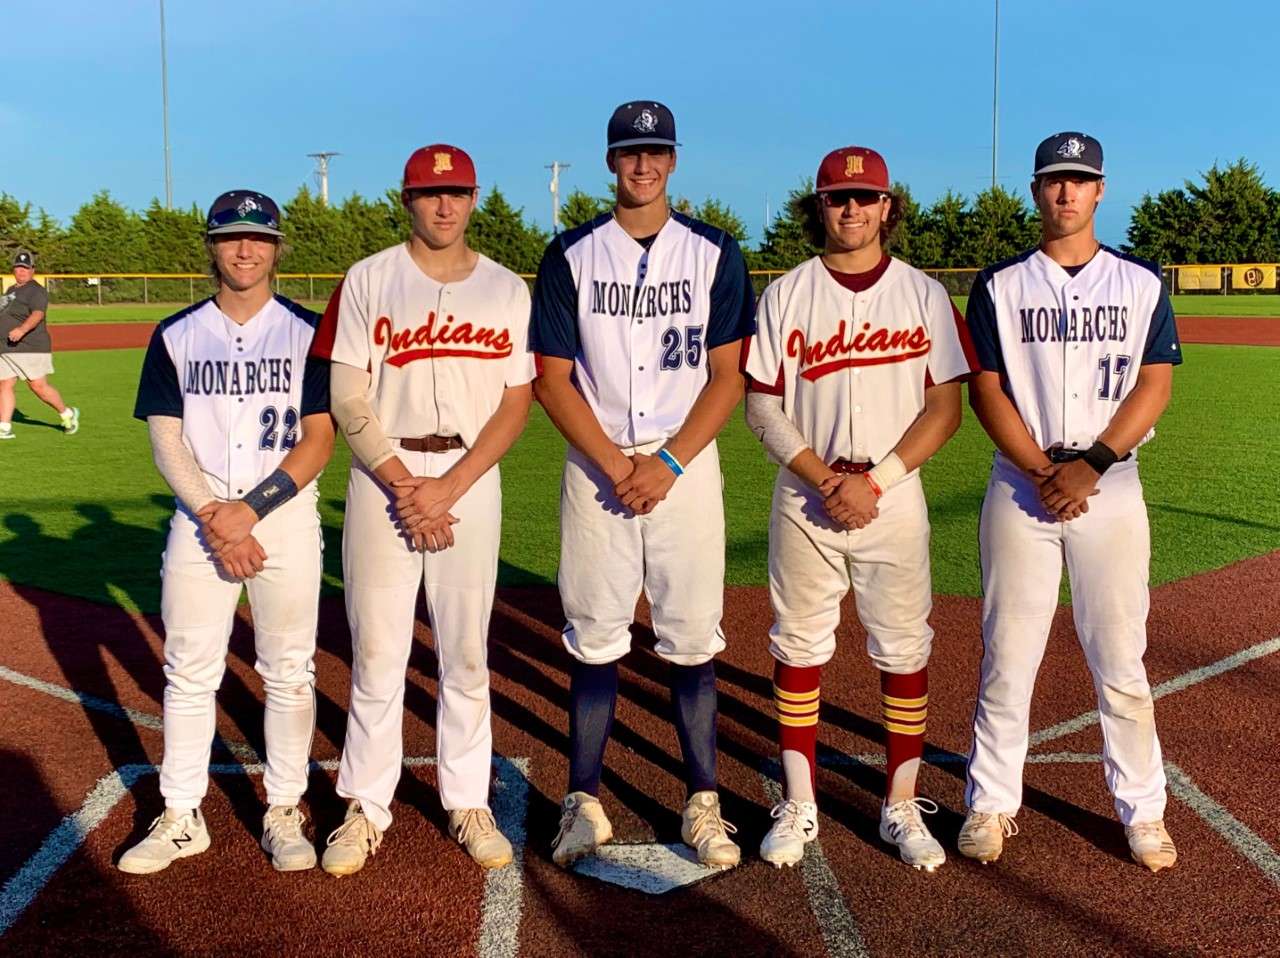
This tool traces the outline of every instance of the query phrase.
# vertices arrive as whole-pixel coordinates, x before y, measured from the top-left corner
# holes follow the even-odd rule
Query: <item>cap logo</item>
[[[246,217],[249,213],[260,209],[259,204],[251,197],[245,197],[236,208],[240,217]]]
[[[637,116],[633,123],[633,128],[639,132],[647,134],[651,134],[657,129],[658,123],[657,117],[650,110],[646,108]]]
[[[434,175],[439,175],[443,173],[453,171],[452,153],[442,151],[433,153],[433,157],[434,163],[432,171]]]
[[[864,166],[863,157],[858,155],[847,155],[846,159],[845,176],[863,175],[864,171]]]
[[[1065,159],[1078,159],[1085,153],[1086,147],[1084,143],[1079,139],[1073,136],[1061,145],[1056,151],[1057,154]]]

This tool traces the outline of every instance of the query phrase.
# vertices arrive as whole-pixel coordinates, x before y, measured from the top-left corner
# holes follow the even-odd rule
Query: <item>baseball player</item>
[[[778,464],[769,531],[769,581],[775,621],[770,633],[785,796],[771,813],[775,821],[761,845],[761,857],[777,866],[796,864],[818,832],[815,755],[822,665],[835,653],[841,601],[852,587],[872,660],[879,671],[887,754],[886,787],[879,831],[907,863],[932,872],[946,856],[923,822],[920,811],[936,812],[936,804],[915,795],[928,702],[927,666],[933,633],[927,620],[932,607],[927,508],[918,470],[957,430],[961,414],[960,382],[977,367],[963,322],[942,285],[883,251],[900,214],[885,162],[874,150],[852,146],[831,151],[821,162],[809,208],[812,241],[825,251],[787,273],[764,290],[744,368],[750,379],[746,421]]]
[[[48,308],[48,295],[44,287],[34,280],[34,257],[27,250],[17,250],[11,266],[16,283],[0,297],[0,441],[14,439],[12,420],[16,405],[15,387],[18,379],[26,380],[32,392],[57,412],[64,432],[70,436],[79,429],[79,409],[65,404],[59,392],[46,378],[54,372],[51,339],[45,322]]]
[[[215,704],[240,594],[247,587],[255,628],[256,669],[265,683],[266,809],[261,844],[278,871],[310,869],[317,859],[298,804],[307,784],[307,766],[315,721],[314,666],[322,546],[315,480],[332,452],[333,430],[328,410],[327,368],[306,360],[319,316],[270,291],[282,243],[277,204],[259,192],[236,190],[219,195],[209,210],[205,235],[218,293],[162,321],[154,332],[143,365],[134,415],[147,421],[154,459],[177,499],[162,562],[162,618],[164,626],[164,751],[159,784],[166,806],[144,839],[124,853],[117,866],[128,873],[150,873],[209,848],[210,836],[199,806],[207,790],[211,745],[215,730]]]
[[[354,264],[330,302],[314,352],[330,360],[334,415],[354,454],[348,484],[343,542],[345,593],[353,650],[351,705],[336,790],[350,802],[344,823],[330,835],[321,865],[335,876],[355,873],[375,851],[392,820],[390,805],[401,770],[403,701],[418,590],[424,587],[439,669],[436,737],[440,799],[449,816],[449,832],[483,868],[500,868],[512,861],[512,848],[495,823],[488,801],[492,757],[487,639],[497,572],[502,506],[498,462],[519,436],[527,419],[534,368],[527,341],[530,301],[527,285],[518,276],[467,246],[465,233],[478,193],[474,164],[466,151],[439,143],[414,151],[404,169],[402,200],[413,220],[410,239]]]
[[[960,852],[985,863],[999,858],[1004,839],[1016,833],[1033,686],[1058,600],[1063,557],[1070,576],[1074,622],[1097,690],[1106,778],[1135,859],[1153,871],[1174,865],[1177,853],[1162,822],[1167,790],[1143,657],[1149,601],[1150,532],[1135,455],[1170,400],[1173,366],[1182,362],[1173,313],[1157,266],[1103,246],[1094,237],[1094,213],[1104,194],[1102,147],[1083,132],[1062,132],[1046,139],[1037,147],[1031,191],[1043,219],[1040,247],[984,270],[975,280],[966,315],[982,369],[971,385],[970,402],[997,448],[980,520],[984,651],[966,793],[969,812],[959,837]]]
[[[682,836],[705,865],[736,866],[741,853],[728,834],[736,830],[721,817],[716,785],[716,705],[713,657],[725,644],[721,626],[725,545],[721,476],[715,438],[743,393],[738,365],[743,341],[753,330],[753,297],[741,250],[727,233],[670,209],[667,181],[676,166],[675,122],[670,110],[658,102],[636,101],[617,107],[608,124],[606,162],[617,181],[615,209],[553,240],[542,257],[535,288],[530,340],[541,365],[534,391],[569,444],[562,485],[559,589],[567,620],[562,641],[571,656],[570,779],[552,859],[563,866],[592,853],[613,834],[597,795],[616,699],[619,659],[628,652],[637,599],[642,589],[651,602],[657,654],[668,661],[675,722],[685,763],[688,800],[682,817]]]

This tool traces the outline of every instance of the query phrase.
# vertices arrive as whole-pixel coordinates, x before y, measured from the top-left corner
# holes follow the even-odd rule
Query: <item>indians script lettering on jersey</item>
[[[307,360],[319,315],[277,295],[243,325],[231,321],[210,298],[176,314],[156,326],[144,363],[134,415],[142,420],[152,415],[181,417],[184,438],[216,497],[239,498],[273,472],[301,438],[305,416],[329,411],[328,365]]]
[[[983,370],[1000,373],[1003,386],[1040,448],[1060,444],[1069,449],[1087,449],[1103,432],[1136,383],[1141,366],[1182,361],[1171,304],[1157,265],[1102,246],[1089,262],[1070,272],[1036,249],[982,271],[976,279],[968,303],[966,317]]]
[[[544,254],[535,287],[530,342],[535,354],[574,361],[574,381],[610,440],[620,446],[635,446],[668,438],[678,431],[709,378],[708,351],[749,337],[753,329],[754,302],[746,266],[737,243],[728,233],[675,211],[647,245],[628,235],[609,212],[552,240]]]
[[[430,311],[424,324],[415,328],[397,329],[389,316],[379,316],[374,325],[373,340],[375,345],[388,347],[384,362],[399,367],[416,360],[445,357],[465,357],[483,359],[502,359],[512,354],[512,342],[509,330],[486,327],[474,327],[468,322],[456,322],[454,315],[448,315],[438,327],[436,312]]]
[[[969,375],[977,365],[968,336],[943,286],[899,260],[888,260],[882,275],[866,289],[856,292],[838,282],[818,256],[786,273],[767,288],[760,298],[756,333],[751,342],[743,369],[752,378],[751,390],[781,396],[784,411],[816,454],[827,463],[840,459],[879,461],[893,449],[924,408],[925,388]]]
[[[499,405],[505,389],[530,383],[535,366],[527,345],[530,299],[527,283],[514,273],[480,254],[472,272],[459,282],[441,283],[423,273],[402,242],[353,265],[331,298],[315,340],[313,355],[371,372],[370,403],[386,434],[393,439],[456,434],[470,447]]]

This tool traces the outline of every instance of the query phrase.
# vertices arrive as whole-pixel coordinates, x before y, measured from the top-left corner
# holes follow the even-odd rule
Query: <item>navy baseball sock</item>
[[[686,780],[690,796],[696,792],[716,789],[716,731],[717,701],[713,660],[697,666],[670,665],[670,686],[674,710],[674,718],[686,770]]]
[[[570,688],[571,697],[569,731],[570,735],[570,768],[569,791],[597,795],[601,776],[604,752],[609,738],[614,717],[618,682],[618,668],[616,662],[600,665],[586,664],[574,659]]]

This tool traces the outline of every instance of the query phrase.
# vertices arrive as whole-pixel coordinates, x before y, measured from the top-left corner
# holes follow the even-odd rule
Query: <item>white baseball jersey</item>
[[[837,280],[819,257],[813,257],[772,283],[760,297],[756,334],[750,341],[744,368],[753,381],[751,389],[783,396],[783,409],[818,456],[828,463],[841,459],[877,462],[892,451],[924,408],[925,388],[966,376],[978,367],[966,329],[943,286],[899,260],[889,258],[881,276],[864,290],[855,292]]]
[[[528,384],[534,377],[534,361],[527,344],[530,306],[528,286],[514,273],[481,254],[472,273],[460,282],[443,284],[424,274],[402,242],[354,264],[329,302],[312,355],[370,371],[371,405],[388,438],[457,435],[470,447],[500,403],[504,388]]]
[[[574,381],[607,435],[616,445],[630,447],[667,439],[679,430],[710,376],[706,351],[749,337],[753,329],[753,298],[745,263],[736,241],[728,233],[675,211],[647,246],[631,237],[609,213],[553,239],[542,259],[536,284],[530,338],[535,354],[574,360]]]
[[[1037,248],[984,270],[976,278],[967,307],[967,321],[983,370],[1000,373],[1002,385],[1038,445],[1044,449],[1059,444],[1068,449],[1086,450],[1096,441],[1136,382],[1138,367],[1151,363],[1178,364],[1182,361],[1171,304],[1156,265],[1103,246],[1085,266],[1068,271]]]
[[[161,322],[154,332],[143,365],[134,415],[141,420],[153,415],[181,417],[184,438],[217,498],[240,499],[274,471],[302,436],[302,418],[329,410],[328,367],[307,359],[319,316],[283,297],[275,296],[251,320],[240,326],[226,316],[211,297]]]

